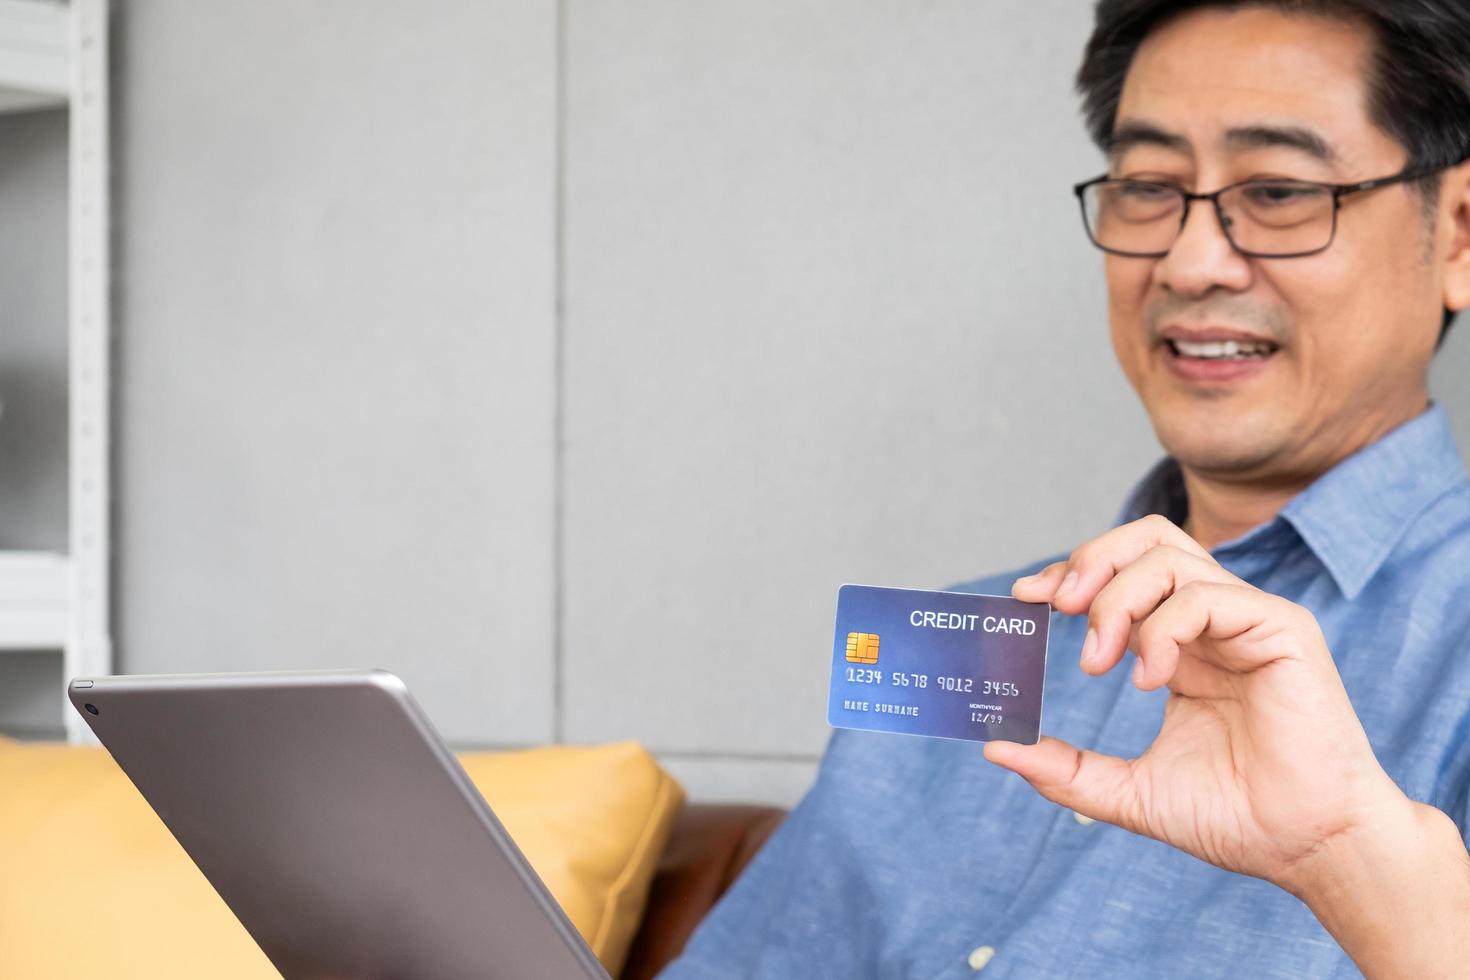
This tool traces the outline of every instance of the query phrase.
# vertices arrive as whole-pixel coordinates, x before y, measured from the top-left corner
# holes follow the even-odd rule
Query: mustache
[[[1149,304],[1145,311],[1145,323],[1153,340],[1159,340],[1164,329],[1169,323],[1209,324],[1224,327],[1235,327],[1250,332],[1279,345],[1285,345],[1294,336],[1294,328],[1289,318],[1280,310],[1256,300],[1227,294],[1219,294],[1200,300],[1166,293]]]

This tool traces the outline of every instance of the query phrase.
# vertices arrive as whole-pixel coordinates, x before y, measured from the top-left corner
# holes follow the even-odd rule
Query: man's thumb
[[[1121,758],[1078,749],[1063,740],[1043,736],[1035,746],[1005,741],[991,741],[984,746],[985,759],[1023,777],[1043,796],[1084,816],[1132,829],[1131,766]]]

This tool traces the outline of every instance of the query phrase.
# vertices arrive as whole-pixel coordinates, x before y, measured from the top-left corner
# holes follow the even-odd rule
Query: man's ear
[[[1443,186],[1442,217],[1448,221],[1447,231],[1450,235],[1450,247],[1446,263],[1444,279],[1444,306],[1455,312],[1470,308],[1470,160],[1448,170]]]

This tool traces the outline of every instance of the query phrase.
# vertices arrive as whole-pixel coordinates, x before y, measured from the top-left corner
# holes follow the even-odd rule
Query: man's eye
[[[1175,192],[1171,189],[1160,185],[1136,183],[1123,183],[1118,186],[1118,191],[1120,195],[1127,199],[1144,202],[1160,202],[1175,196]]]
[[[1252,205],[1264,207],[1277,207],[1302,203],[1314,200],[1322,195],[1322,189],[1304,185],[1282,184],[1255,184],[1244,187],[1247,199]]]

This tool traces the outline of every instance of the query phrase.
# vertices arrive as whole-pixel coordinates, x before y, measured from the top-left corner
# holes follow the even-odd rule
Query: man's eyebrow
[[[1144,145],[1154,146],[1186,154],[1192,155],[1193,148],[1189,141],[1181,135],[1170,132],[1150,122],[1139,120],[1132,120],[1119,123],[1109,137],[1106,149],[1108,156],[1116,157],[1137,146]]]
[[[1273,126],[1262,125],[1233,128],[1226,132],[1225,143],[1227,149],[1234,150],[1273,148],[1286,148],[1299,150],[1324,163],[1331,164],[1336,162],[1337,154],[1327,140],[1313,130],[1298,126]]]
[[[1331,144],[1314,130],[1303,126],[1264,124],[1232,128],[1226,132],[1224,143],[1228,151],[1271,148],[1296,149],[1326,164],[1336,164],[1338,157]],[[1136,146],[1153,146],[1189,155],[1193,153],[1192,144],[1184,136],[1171,132],[1156,124],[1143,120],[1128,120],[1118,124],[1108,140],[1107,154],[1114,159]]]

